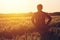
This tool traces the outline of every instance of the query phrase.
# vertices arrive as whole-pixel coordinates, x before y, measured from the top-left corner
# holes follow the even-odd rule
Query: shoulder
[[[34,15],[37,15],[38,12],[34,12]]]
[[[47,12],[43,12],[41,13],[48,14]]]
[[[46,12],[43,12],[44,15],[50,15]]]

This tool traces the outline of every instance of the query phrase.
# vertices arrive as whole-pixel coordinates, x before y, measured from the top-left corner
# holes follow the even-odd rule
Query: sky
[[[36,6],[39,4],[42,4],[43,6],[43,11],[46,12],[60,12],[60,0],[0,0],[0,13],[19,13],[23,12],[21,13],[28,12],[36,12],[37,10]]]

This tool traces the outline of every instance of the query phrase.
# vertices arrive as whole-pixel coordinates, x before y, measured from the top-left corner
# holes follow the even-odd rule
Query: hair
[[[43,9],[43,5],[42,4],[38,4],[37,7],[41,6]]]

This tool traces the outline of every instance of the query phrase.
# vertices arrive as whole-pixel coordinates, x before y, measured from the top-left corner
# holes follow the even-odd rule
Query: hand
[[[47,22],[47,25],[51,24],[49,23],[51,22]]]

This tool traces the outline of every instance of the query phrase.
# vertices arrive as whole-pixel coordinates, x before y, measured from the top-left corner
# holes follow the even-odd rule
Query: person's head
[[[38,3],[37,8],[38,11],[42,11],[43,6],[41,5],[43,4],[39,4]]]

